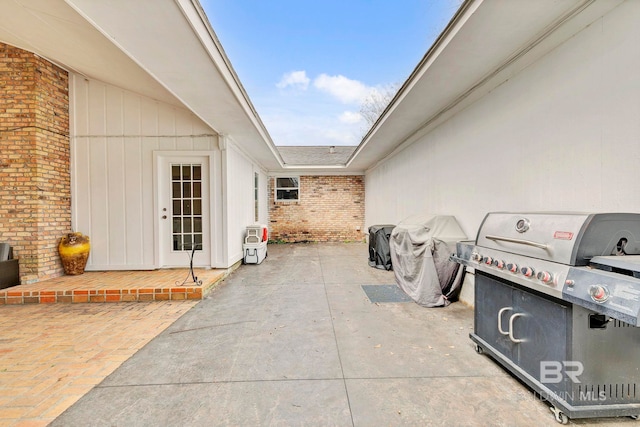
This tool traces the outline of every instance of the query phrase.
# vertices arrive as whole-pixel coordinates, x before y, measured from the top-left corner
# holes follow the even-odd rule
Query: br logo
[[[578,361],[540,361],[540,380],[543,384],[546,383],[556,384],[562,382],[565,376],[575,383],[580,383],[579,376],[583,373],[584,369],[583,364]]]

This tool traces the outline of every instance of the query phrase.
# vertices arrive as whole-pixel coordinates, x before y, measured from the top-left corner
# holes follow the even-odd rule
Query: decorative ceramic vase
[[[67,275],[78,275],[83,274],[88,258],[90,251],[90,242],[88,237],[79,232],[72,232],[63,237],[61,240],[58,248],[64,270]]]

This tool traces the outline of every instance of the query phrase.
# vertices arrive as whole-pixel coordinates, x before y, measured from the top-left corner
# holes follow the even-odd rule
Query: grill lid
[[[594,256],[603,256],[640,254],[640,214],[619,213],[515,213],[495,212],[487,214],[479,229],[476,241],[477,245],[483,247],[573,266],[586,266]]]

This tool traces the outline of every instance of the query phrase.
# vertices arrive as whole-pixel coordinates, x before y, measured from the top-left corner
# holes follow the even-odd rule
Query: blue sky
[[[361,101],[372,91],[382,90],[390,85],[403,83],[458,8],[462,0],[324,0],[313,2],[282,0],[200,0],[214,29],[242,83],[276,145],[357,145],[368,127],[359,115]]]

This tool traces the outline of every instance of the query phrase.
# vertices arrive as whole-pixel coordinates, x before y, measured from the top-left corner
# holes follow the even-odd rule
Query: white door
[[[207,267],[211,265],[210,210],[210,185],[209,156],[160,156],[158,164],[159,168],[158,184],[159,232],[160,267],[189,267],[193,255],[193,266]]]

